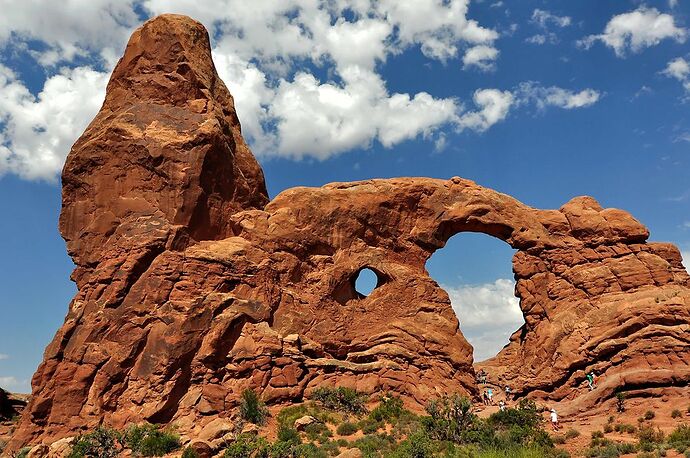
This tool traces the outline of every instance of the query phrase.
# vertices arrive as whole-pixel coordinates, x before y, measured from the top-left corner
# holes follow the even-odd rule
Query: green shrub
[[[2,440],[0,440],[0,455],[3,452],[6,447],[7,444],[6,441]]]
[[[269,451],[269,444],[264,438],[256,436],[252,434],[240,434],[233,443],[230,444],[226,449],[223,455],[224,458],[246,458],[250,456],[257,458],[267,458]]]
[[[565,433],[565,438],[568,439],[576,438],[576,437],[580,436],[580,432],[572,428]]]
[[[625,411],[625,401],[626,397],[625,393],[619,391],[619,392],[616,393],[616,401],[617,411],[621,413]]]
[[[280,425],[277,434],[277,438],[279,442],[284,442],[288,443],[297,444],[301,443],[301,439],[298,431],[292,427],[285,425]]]
[[[686,424],[682,424],[675,428],[668,436],[667,441],[671,446],[675,448],[679,451],[685,451],[685,449],[690,448],[690,425]],[[683,448],[683,450],[679,449]]]
[[[389,451],[395,446],[395,440],[387,434],[382,433],[378,434],[367,435],[352,442],[352,446],[360,450],[365,458],[372,457],[377,457],[387,451]]]
[[[132,426],[124,433],[124,441],[127,447],[131,449],[136,455],[145,456],[163,456],[171,452],[180,448],[181,444],[179,435],[169,430],[161,430],[158,425],[146,424]]]
[[[634,426],[629,424],[622,423],[618,423],[614,426],[615,432],[634,434],[637,430],[638,429]]]
[[[404,413],[404,407],[402,399],[400,397],[392,396],[382,397],[380,404],[377,407],[373,409],[369,415],[370,418],[377,422],[391,422],[398,419]]]
[[[565,435],[555,435],[551,437],[554,444],[561,445],[566,443],[566,439]]]
[[[78,436],[72,445],[68,458],[83,458],[87,457],[98,458],[114,458],[120,453],[122,438],[120,434],[115,430],[103,427],[98,427],[92,432],[84,435]]]
[[[657,448],[657,445],[663,443],[665,437],[663,432],[659,429],[655,429],[649,426],[645,426],[640,428],[637,434],[640,447],[643,451],[651,451]]]
[[[387,455],[387,457],[394,458],[429,458],[433,456],[434,449],[430,438],[423,431],[418,431],[410,436],[399,444],[396,449],[392,454]]]
[[[240,410],[241,418],[248,422],[258,425],[263,425],[268,415],[268,410],[263,402],[259,398],[259,396],[252,390],[246,389],[241,393]]]
[[[320,387],[313,392],[311,398],[323,404],[327,408],[337,411],[341,411],[356,414],[360,414],[366,412],[365,404],[367,396],[353,389],[342,387],[333,388],[329,387]]]
[[[327,438],[331,436],[332,434],[326,425],[322,423],[313,423],[305,427],[304,431],[306,435],[309,440],[314,441],[324,436]]]
[[[355,434],[359,429],[359,428],[356,424],[349,422],[345,422],[338,426],[336,431],[338,435],[345,436],[349,436]]]
[[[680,410],[676,409],[674,409],[671,413],[671,418],[675,419],[678,418],[682,417],[682,413]]]
[[[614,428],[610,423],[608,423],[604,425],[603,432],[607,434],[613,432]]]
[[[585,456],[589,458],[617,458],[624,454],[634,453],[636,450],[636,445],[629,443],[614,443],[610,441],[605,441],[600,445],[591,447],[585,451]]]
[[[15,458],[26,458],[31,449],[31,447],[24,447],[20,449],[15,456]],[[69,455],[70,457],[73,455]]]
[[[338,455],[341,452],[337,443],[332,441],[326,441],[328,442],[324,442],[321,446],[321,449],[329,455],[334,456]]]
[[[644,414],[643,418],[648,421],[653,419],[655,418],[655,414],[653,411],[649,410],[647,410]]]
[[[458,443],[464,442],[468,433],[476,429],[475,426],[479,425],[478,418],[472,412],[472,405],[469,399],[460,395],[454,394],[429,401],[426,407],[426,411],[429,417],[423,419],[423,425],[433,439],[451,441]]]
[[[181,458],[200,458],[198,453],[192,448],[190,447],[186,447],[188,448],[185,448],[182,454]]]
[[[601,431],[596,430],[598,431],[593,431],[591,434],[592,439],[599,439],[604,438],[604,433]]]
[[[360,428],[364,434],[371,434],[376,432],[385,426],[384,422],[378,419],[378,421],[370,417],[365,418],[358,423],[359,430]]]
[[[295,456],[301,458],[327,458],[328,454],[311,443],[306,444],[302,444],[295,446],[292,456]]]

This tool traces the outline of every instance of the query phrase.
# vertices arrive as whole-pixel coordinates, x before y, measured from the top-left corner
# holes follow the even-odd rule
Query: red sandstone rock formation
[[[74,276],[80,289],[33,380],[33,396],[10,446],[56,440],[104,422],[118,428],[134,422],[176,423],[181,433],[192,438],[216,418],[233,416],[242,389],[255,388],[267,402],[299,400],[317,386],[340,384],[371,392],[390,389],[417,404],[443,393],[459,391],[476,395],[471,347],[461,334],[447,294],[429,277],[424,264],[453,235],[464,231],[481,232],[499,238],[518,250],[512,262],[525,323],[499,355],[484,365],[519,394],[554,400],[595,402],[619,389],[644,393],[685,384],[690,380],[690,280],[674,245],[647,242],[648,230],[625,211],[601,208],[593,198],[575,198],[558,210],[538,210],[470,181],[409,178],[332,184],[319,188],[295,188],[283,192],[267,205],[262,173],[242,139],[230,96],[214,71],[203,26],[184,17],[165,15],[149,21],[134,34],[110,82],[104,107],[71,152],[63,172],[64,190],[60,228],[77,267]],[[377,272],[379,284],[369,297],[360,297],[353,282],[365,266]],[[593,367],[605,375],[595,395],[583,389],[584,371]]]

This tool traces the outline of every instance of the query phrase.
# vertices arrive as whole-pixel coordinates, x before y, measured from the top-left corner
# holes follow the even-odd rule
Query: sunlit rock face
[[[116,427],[144,421],[176,424],[181,434],[193,437],[215,418],[233,416],[242,390],[253,388],[269,403],[298,401],[322,385],[345,385],[367,392],[392,391],[414,406],[446,392],[476,393],[471,347],[461,334],[447,294],[429,277],[424,264],[451,236],[464,231],[481,232],[502,239],[517,251],[512,261],[525,324],[497,356],[484,364],[496,382],[509,383],[517,394],[584,405],[612,396],[616,389],[648,395],[688,383],[690,376],[690,280],[674,245],[648,242],[648,229],[623,210],[602,209],[592,197],[577,197],[558,210],[539,210],[467,180],[408,178],[332,184],[320,188],[287,189],[269,203],[261,169],[244,142],[231,97],[212,64],[207,33],[200,24],[184,16],[164,15],[148,21],[133,35],[111,78],[104,106],[71,151],[63,172],[63,208],[59,226],[76,266],[73,278],[80,289],[32,381],[34,393],[9,447],[57,440],[103,423]],[[355,292],[354,282],[363,267],[377,272],[378,285],[367,298]],[[585,369],[603,373],[600,389],[590,394],[583,387]]]

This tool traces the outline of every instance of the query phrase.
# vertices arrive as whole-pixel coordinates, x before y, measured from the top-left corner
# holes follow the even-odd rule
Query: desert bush
[[[672,447],[676,448],[679,452],[683,452],[690,447],[690,425],[682,424],[675,428],[668,436],[667,441]]]
[[[181,456],[181,458],[200,458],[198,453],[192,448],[190,447],[186,447],[188,448],[185,448]]]
[[[336,431],[338,435],[345,436],[349,436],[355,434],[359,429],[358,425],[355,424],[350,422],[344,422],[338,426]]]
[[[615,431],[621,433],[625,433],[634,434],[637,430],[637,429],[634,425],[622,423],[617,423],[614,427]]]
[[[658,446],[664,442],[665,436],[663,432],[659,429],[655,429],[649,426],[644,426],[639,429],[637,434],[639,443],[639,446],[642,451],[652,451],[658,449]]]
[[[654,419],[655,417],[655,413],[653,412],[654,411],[648,410],[644,413],[643,418],[648,421]]]
[[[67,458],[114,458],[120,453],[122,439],[121,434],[112,429],[103,427],[97,427],[93,432],[83,435],[77,437],[73,444],[70,452]]]
[[[621,413],[625,411],[625,402],[626,398],[625,393],[619,391],[619,392],[616,393],[616,403],[617,411]]]
[[[224,458],[246,458],[251,456],[258,458],[267,458],[270,447],[268,443],[264,438],[256,436],[252,434],[240,434],[226,449],[223,455]]]
[[[475,428],[479,423],[476,415],[472,413],[472,405],[469,399],[460,395],[454,394],[429,401],[426,407],[426,411],[429,417],[423,419],[423,423],[425,428],[432,438],[439,440],[448,440],[458,443],[467,441],[466,434]]]
[[[404,410],[403,402],[401,398],[396,396],[387,396],[382,398],[380,404],[370,412],[369,417],[377,422],[385,421],[390,423],[399,418],[403,414]]]
[[[433,456],[434,448],[431,440],[427,434],[420,430],[410,436],[399,444],[398,445],[393,453],[387,455],[387,457],[394,458],[427,458]]]
[[[298,444],[302,442],[298,431],[292,427],[285,425],[280,425],[277,432],[277,438],[279,442],[282,442]]]
[[[284,424],[291,427],[293,426],[296,420],[306,415],[309,415],[314,417],[322,423],[338,424],[340,422],[337,416],[325,410],[314,403],[305,403],[303,404],[295,405],[284,408],[276,415],[277,424]]]
[[[629,443],[614,443],[610,441],[606,441],[603,444],[591,447],[585,451],[585,457],[590,458],[617,458],[624,454],[634,453],[636,450],[636,445]]]
[[[285,458],[290,458],[294,456],[301,458],[327,458],[328,454],[324,451],[320,449],[312,443],[307,443],[305,444],[296,445],[293,450],[291,455]],[[275,457],[278,458],[284,458],[282,457]]]
[[[596,430],[598,431],[593,431],[591,434],[591,438],[594,439],[599,439],[604,438],[604,434],[603,431],[600,431]]]
[[[325,452],[330,456],[335,456],[339,454],[340,453],[340,449],[337,443],[332,441],[326,441],[328,442],[324,442],[321,446],[321,450]]]
[[[604,425],[603,432],[607,434],[613,432],[614,428],[612,424],[608,423]]]
[[[333,388],[329,387],[321,387],[312,392],[312,399],[321,403],[325,407],[337,411],[341,411],[356,414],[360,414],[366,412],[365,404],[367,396],[353,389],[342,387]]]
[[[240,414],[241,418],[248,422],[258,425],[264,424],[268,414],[268,410],[257,394],[252,390],[246,389],[241,393],[240,410]]]
[[[561,445],[566,443],[566,439],[565,435],[555,435],[551,437],[554,444]]]
[[[15,458],[26,458],[31,449],[31,447],[23,447],[16,453]]]
[[[675,419],[678,418],[682,417],[682,412],[678,409],[674,409],[671,413],[671,418]]]
[[[179,435],[170,430],[161,430],[159,426],[150,424],[134,425],[127,429],[124,435],[124,442],[128,448],[132,450],[135,455],[150,457],[151,456],[163,456],[175,450],[179,449],[181,445]]]
[[[351,443],[352,446],[359,449],[365,458],[372,457],[377,457],[391,450],[395,444],[394,438],[384,433],[367,435],[358,439]]]
[[[576,438],[576,437],[580,436],[580,432],[579,431],[572,428],[565,432],[565,438],[568,439]]]
[[[322,423],[314,423],[309,425],[305,429],[305,433],[308,439],[312,441],[318,440],[321,442],[325,442],[332,434],[328,427]]]
[[[385,426],[384,422],[380,420],[378,421],[370,417],[366,417],[358,422],[358,426],[364,434],[372,434],[376,432]]]

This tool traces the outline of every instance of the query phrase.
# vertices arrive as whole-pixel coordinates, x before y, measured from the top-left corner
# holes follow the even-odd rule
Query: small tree
[[[625,411],[625,393],[619,391],[616,395],[616,399],[617,411],[621,413]]]
[[[240,411],[241,418],[251,423],[258,425],[264,424],[268,414],[268,410],[257,394],[253,390],[247,389],[243,391],[241,396]]]

